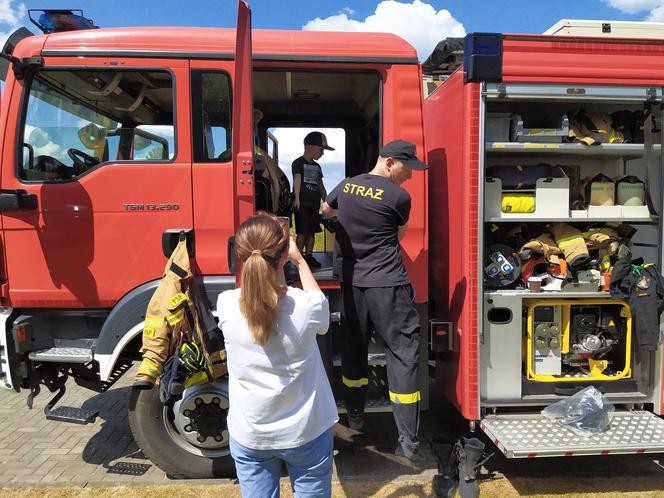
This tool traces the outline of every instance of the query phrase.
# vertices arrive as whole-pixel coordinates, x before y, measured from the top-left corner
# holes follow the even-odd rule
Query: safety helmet
[[[521,262],[513,248],[502,244],[495,244],[490,246],[486,249],[484,261],[484,277],[486,285],[494,287],[505,287],[515,282],[519,277],[521,270]]]

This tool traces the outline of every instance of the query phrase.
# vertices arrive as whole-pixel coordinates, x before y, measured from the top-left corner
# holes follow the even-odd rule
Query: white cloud
[[[465,29],[461,23],[455,19],[448,10],[442,9],[438,11],[431,5],[420,0],[415,0],[411,3],[404,3],[393,0],[383,0],[376,6],[375,13],[362,21],[351,19],[344,8],[339,14],[322,19],[317,18],[308,22],[303,26],[303,30],[328,31],[385,32],[391,32],[405,39],[416,48],[420,60],[426,59],[439,41],[447,37],[461,37],[466,34]]]
[[[633,15],[643,12],[648,12],[648,13],[644,20],[654,22],[660,22],[664,21],[664,0],[602,0],[608,5],[624,13]]]
[[[660,4],[656,8],[652,9],[649,15],[646,20],[648,21],[655,22],[664,22],[664,5]]]
[[[340,13],[343,13],[347,15],[348,16],[352,16],[355,12],[352,8],[348,7],[345,7],[340,10]]]
[[[6,40],[12,32],[22,26],[26,13],[26,7],[22,2],[15,7],[12,5],[14,0],[0,0],[0,48],[3,46]]]

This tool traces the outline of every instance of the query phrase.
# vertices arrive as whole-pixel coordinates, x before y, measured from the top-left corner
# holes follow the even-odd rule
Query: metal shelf
[[[651,216],[647,218],[571,218],[534,218],[528,215],[522,215],[524,216],[506,218],[500,217],[491,217],[485,218],[484,222],[499,223],[515,223],[532,222],[547,223],[554,222],[577,223],[613,222],[626,223],[657,223],[660,217],[656,216]]]
[[[567,155],[629,157],[635,158],[644,156],[645,152],[644,144],[600,144],[589,146],[577,143],[531,143],[509,142],[487,142],[485,145],[485,151],[489,154],[517,154],[521,155],[546,154],[557,154]],[[657,144],[653,146],[653,151],[658,154],[661,150],[661,145]]]
[[[607,291],[586,292],[574,291],[548,291],[534,292],[527,290],[515,290],[500,290],[486,291],[484,294],[485,298],[513,296],[515,297],[545,299],[549,298],[553,299],[576,298],[606,298],[610,297],[610,293]]]

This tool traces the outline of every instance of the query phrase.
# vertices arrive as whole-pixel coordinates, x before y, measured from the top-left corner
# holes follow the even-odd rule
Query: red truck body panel
[[[664,40],[640,40],[580,38],[514,35],[504,35],[503,40],[503,82],[560,83],[617,85],[661,85],[664,80]]]
[[[424,118],[427,152],[431,167],[430,201],[432,205],[430,221],[431,284],[432,317],[453,323],[454,351],[436,354],[438,384],[442,393],[470,420],[480,419],[478,344],[480,321],[479,307],[481,269],[477,267],[480,256],[477,235],[480,228],[479,165],[481,123],[480,118],[480,83],[465,83],[462,68],[446,79],[425,101]],[[583,85],[664,86],[664,40],[627,40],[515,35],[503,35],[503,82]]]
[[[437,357],[437,381],[447,398],[452,401],[466,418],[475,420],[478,409],[478,338],[477,313],[478,280],[477,276],[478,226],[479,84],[463,85],[463,72],[458,71],[444,83],[445,91],[437,91],[427,99],[424,113],[428,155],[431,166],[430,194],[433,203],[430,220],[431,277],[430,282],[433,305],[432,316],[453,322],[454,350]]]

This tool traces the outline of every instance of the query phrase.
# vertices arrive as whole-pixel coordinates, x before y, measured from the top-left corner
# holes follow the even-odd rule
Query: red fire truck
[[[264,113],[257,134],[262,150],[269,151],[267,130],[274,127],[342,128],[345,132],[345,167],[341,178],[370,170],[383,143],[400,137],[424,150],[422,77],[415,50],[403,40],[390,34],[330,33],[251,30],[249,8],[240,1],[237,29],[167,28],[87,29],[32,36],[23,29],[10,39],[3,56],[10,61],[0,109],[2,163],[0,201],[2,236],[0,370],[4,387],[30,390],[29,403],[43,385],[58,395],[45,409],[48,418],[85,423],[95,414],[54,405],[64,391],[67,378],[96,391],[105,391],[139,356],[146,305],[161,278],[166,253],[183,229],[189,232],[193,250],[193,267],[212,306],[221,291],[236,286],[231,239],[238,225],[254,211],[254,107]],[[225,421],[228,400],[222,383],[190,389],[175,405],[161,406],[156,389],[131,394],[130,423],[140,448],[159,466],[174,476],[203,477],[233,473]],[[417,174],[406,186],[413,199],[409,230],[403,242],[406,264],[417,293],[417,303],[424,330],[428,329],[427,176]],[[339,387],[337,348],[342,323],[338,282],[332,278],[331,253],[317,253],[322,268],[315,275],[331,299],[332,329],[320,346],[334,384]],[[373,369],[368,411],[389,410],[380,344],[369,358]],[[422,341],[422,386],[426,386],[427,341]]]
[[[57,405],[68,379],[100,393],[108,389],[138,358],[147,302],[157,286],[169,250],[183,229],[191,239],[193,268],[211,305],[221,291],[235,286],[232,237],[237,226],[254,211],[254,149],[256,135],[262,149],[269,151],[269,129],[279,127],[337,127],[345,130],[345,177],[365,172],[373,166],[381,144],[397,138],[407,139],[427,154],[432,170],[405,183],[413,201],[409,230],[402,243],[407,270],[414,285],[423,334],[420,371],[422,408],[428,407],[427,375],[430,343],[441,390],[474,426],[477,422],[509,456],[663,450],[661,403],[662,351],[647,354],[628,346],[632,330],[623,328],[611,337],[619,378],[606,380],[608,369],[588,374],[579,368],[572,383],[559,378],[554,360],[573,351],[577,335],[567,332],[567,350],[540,364],[532,328],[544,324],[549,332],[567,326],[578,302],[591,317],[608,307],[606,292],[578,290],[533,294],[513,288],[489,289],[484,283],[484,245],[493,229],[545,221],[590,223],[557,214],[536,216],[510,217],[488,201],[486,168],[513,159],[528,165],[549,160],[564,163],[587,160],[601,170],[606,158],[616,175],[630,160],[641,161],[634,171],[645,178],[657,209],[603,217],[640,226],[634,250],[652,262],[661,262],[660,190],[660,139],[652,131],[639,143],[585,149],[579,144],[531,144],[506,139],[486,142],[486,124],[507,127],[505,115],[529,118],[540,110],[558,112],[577,102],[600,110],[649,109],[658,123],[662,93],[656,58],[664,46],[656,42],[571,40],[559,38],[516,36],[472,37],[466,65],[424,101],[421,69],[412,46],[389,34],[251,30],[249,6],[240,1],[237,29],[159,28],[52,30],[38,37],[22,29],[10,38],[1,55],[9,64],[0,107],[0,207],[2,264],[0,268],[0,379],[6,388],[29,391],[29,405],[42,386],[57,394],[44,410],[47,418],[83,423],[93,420],[95,413]],[[227,387],[221,382],[188,389],[178,402],[162,406],[156,389],[131,393],[129,421],[138,444],[153,462],[173,476],[202,478],[233,473],[226,427]],[[655,431],[643,442],[596,441],[579,449],[577,438],[543,450],[532,440],[515,449],[503,434],[531,435],[545,427],[538,410],[588,384],[597,384],[619,408],[619,420]],[[338,344],[344,324],[338,282],[332,277],[330,253],[317,253],[322,268],[315,275],[331,300],[331,331],[319,345],[335,390],[339,390]],[[371,376],[366,411],[389,410],[380,343],[370,349]],[[256,134],[252,117],[254,107],[264,113]],[[68,29],[77,24],[58,18]]]

